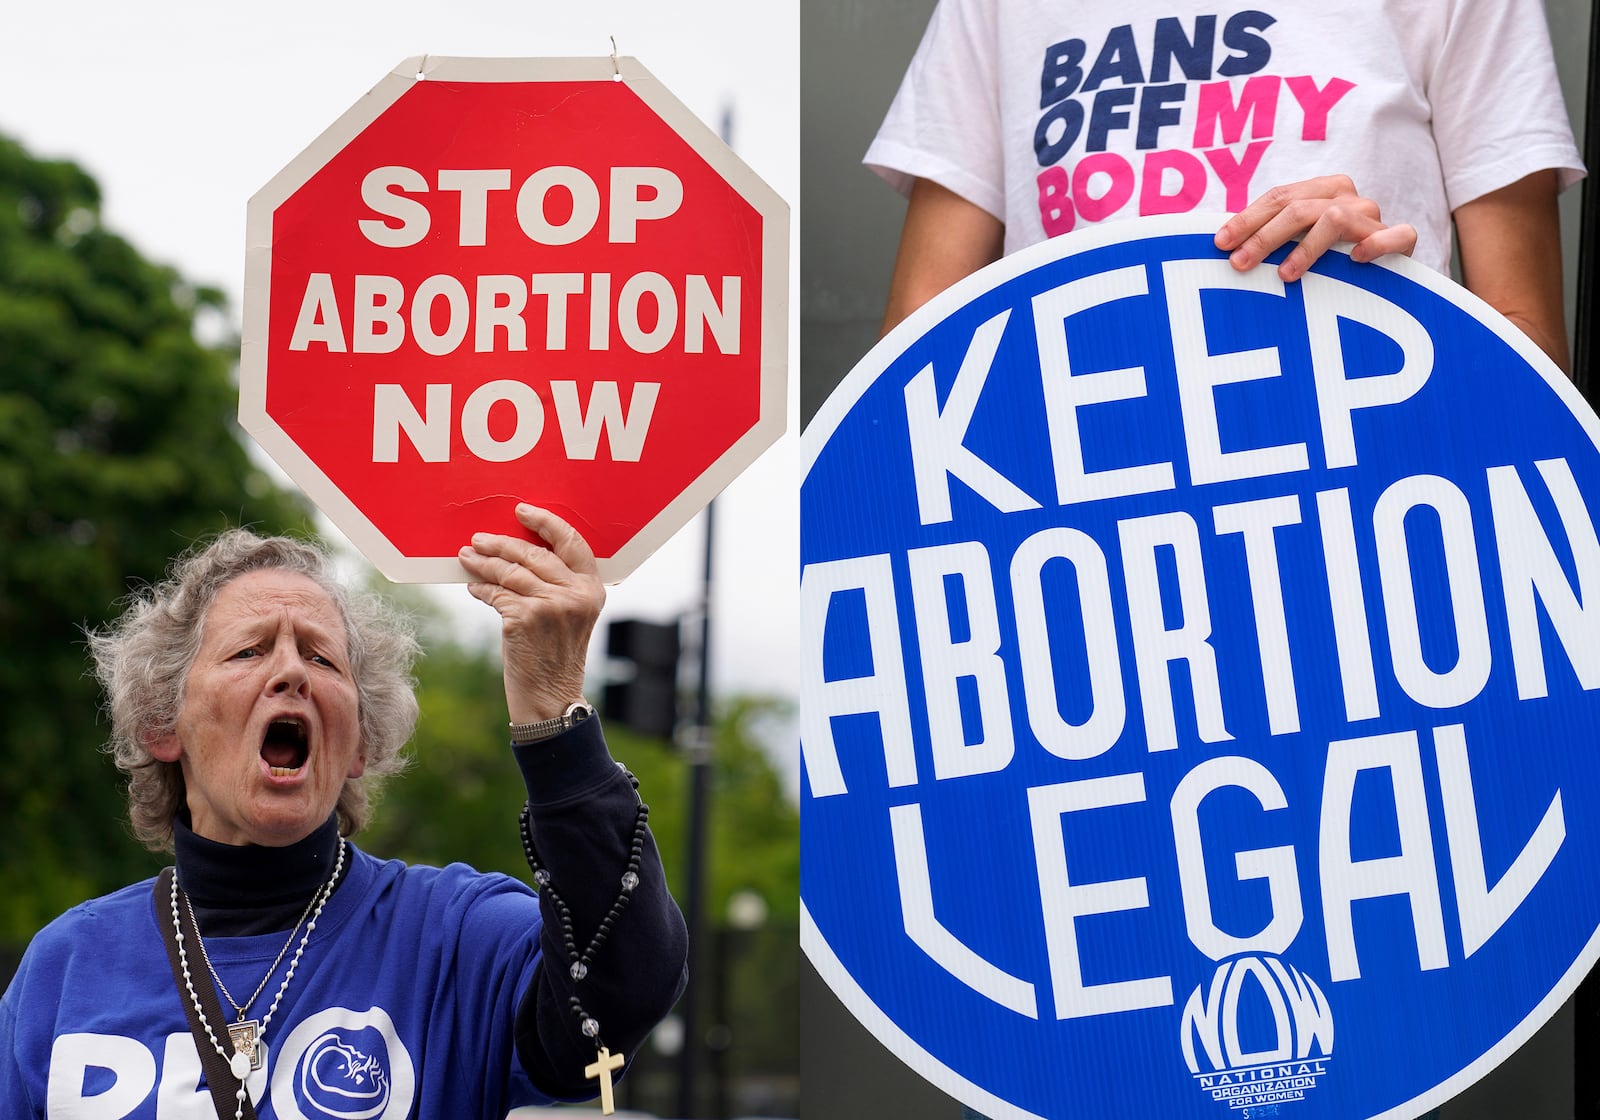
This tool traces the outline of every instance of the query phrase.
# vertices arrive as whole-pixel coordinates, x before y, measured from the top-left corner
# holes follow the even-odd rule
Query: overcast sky
[[[401,60],[419,54],[483,56],[600,56],[612,51],[635,57],[713,129],[732,106],[733,147],[793,207],[798,207],[798,1],[674,0],[670,3],[389,0],[280,0],[270,3],[169,0],[153,5],[81,1],[9,5],[5,19],[7,58],[0,70],[0,132],[22,141],[34,155],[69,158],[83,165],[103,188],[103,223],[129,239],[143,254],[228,293],[236,327],[242,295],[246,199]],[[790,434],[731,486],[718,501],[713,666],[718,687],[796,695],[797,442],[791,402]],[[698,602],[704,528],[697,518],[610,595],[606,617],[670,618]],[[479,634],[493,635],[495,618],[458,586],[439,592]]]

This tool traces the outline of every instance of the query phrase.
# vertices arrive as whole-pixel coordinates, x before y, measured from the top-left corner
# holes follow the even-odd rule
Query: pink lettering
[[[1302,140],[1326,140],[1327,117],[1333,106],[1350,90],[1354,88],[1354,83],[1340,78],[1331,78],[1325,86],[1319,89],[1314,79],[1308,76],[1286,77],[1285,82],[1301,107],[1303,115]]]
[[[1251,196],[1250,181],[1270,143],[1266,139],[1249,144],[1242,158],[1236,157],[1229,148],[1218,148],[1207,150],[1203,154],[1226,188],[1225,208],[1235,213],[1247,207]]]
[[[1075,165],[1072,182],[1072,194],[1075,199],[1078,213],[1090,222],[1097,222],[1109,217],[1123,207],[1133,194],[1135,176],[1132,167],[1124,157],[1111,151],[1087,156]],[[1111,181],[1098,196],[1091,193],[1091,184],[1095,175],[1104,175]]]
[[[1230,82],[1224,81],[1202,84],[1199,88],[1197,116],[1193,147],[1199,149],[1212,148],[1220,142],[1216,139],[1217,125],[1221,126],[1223,144],[1238,143],[1244,134],[1245,124],[1250,123],[1250,136],[1257,138],[1272,138],[1281,79],[1277,76],[1259,75],[1247,79],[1239,92],[1238,102],[1234,102]]]
[[[1038,175],[1039,207],[1042,226],[1047,237],[1054,237],[1070,232],[1075,226],[1075,214],[1072,202],[1068,195],[1069,179],[1065,170],[1058,165],[1052,165]]]
[[[1206,190],[1207,180],[1205,165],[1192,153],[1181,150],[1162,150],[1149,153],[1144,162],[1139,211],[1141,215],[1178,213],[1192,211],[1200,202]],[[1176,189],[1170,193],[1163,191],[1169,171],[1175,173],[1177,180]]]

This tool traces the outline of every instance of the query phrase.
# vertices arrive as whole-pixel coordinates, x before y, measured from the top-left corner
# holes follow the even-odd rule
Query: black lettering
[[[1079,102],[1067,99],[1058,102],[1042,115],[1036,127],[1034,143],[1038,163],[1042,167],[1048,167],[1058,163],[1076,141],[1084,124],[1084,110]],[[1061,133],[1053,142],[1049,136],[1052,125],[1059,121],[1063,127]]]
[[[1195,33],[1192,40],[1186,37],[1181,20],[1176,17],[1165,17],[1157,20],[1149,76],[1150,82],[1167,82],[1171,76],[1171,65],[1175,60],[1187,80],[1207,80],[1211,78],[1215,39],[1216,15],[1199,15],[1195,21]]]
[[[1109,79],[1115,79],[1126,85],[1136,85],[1145,81],[1131,25],[1122,25],[1111,30],[1082,88],[1085,92],[1097,89]]]
[[[1256,73],[1266,66],[1271,56],[1271,44],[1257,32],[1264,31],[1276,22],[1275,18],[1261,11],[1245,10],[1229,18],[1224,27],[1223,36],[1224,45],[1235,53],[1224,59],[1216,70],[1221,77],[1233,77]]]
[[[1181,121],[1181,105],[1186,100],[1187,86],[1181,82],[1163,85],[1146,85],[1142,90],[1139,103],[1136,147],[1141,150],[1152,149],[1158,146],[1160,128],[1165,125],[1176,124]]]
[[[1050,45],[1046,50],[1041,75],[1041,94],[1039,106],[1041,110],[1072,95],[1077,89],[1083,75],[1080,65],[1085,52],[1085,42],[1080,39],[1071,39]]]
[[[1110,130],[1127,128],[1130,115],[1126,107],[1134,102],[1136,91],[1133,87],[1119,87],[1103,90],[1096,94],[1091,112],[1086,150],[1093,152],[1104,151],[1107,146],[1107,138]]]

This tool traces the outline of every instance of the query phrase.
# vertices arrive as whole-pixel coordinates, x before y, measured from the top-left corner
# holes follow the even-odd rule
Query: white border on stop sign
[[[464,583],[470,581],[455,556],[405,557],[305,452],[291,440],[266,410],[267,349],[274,211],[419,80],[502,82],[535,81],[622,81],[762,215],[762,286],[759,420],[613,555],[596,561],[603,581],[617,584],[677,532],[785,432],[787,420],[789,207],[785,201],[634,57],[544,58],[479,58],[421,55],[405,59],[308,145],[249,200],[240,377],[239,423],[385,577],[400,583]]]

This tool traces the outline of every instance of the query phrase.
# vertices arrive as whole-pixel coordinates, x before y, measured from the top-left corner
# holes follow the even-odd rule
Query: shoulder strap
[[[240,1083],[233,1075],[228,1063],[212,1044],[189,996],[184,982],[173,920],[171,897],[175,867],[168,866],[157,877],[153,890],[154,907],[175,982],[217,1112],[219,1120],[232,1120],[238,1114],[246,1120],[256,1120],[256,1113],[247,1094],[239,1113],[237,1094]],[[203,979],[195,988],[208,1020],[220,1025],[226,1023],[213,985]],[[187,915],[180,912],[184,938],[191,944],[198,943],[198,935]]]

